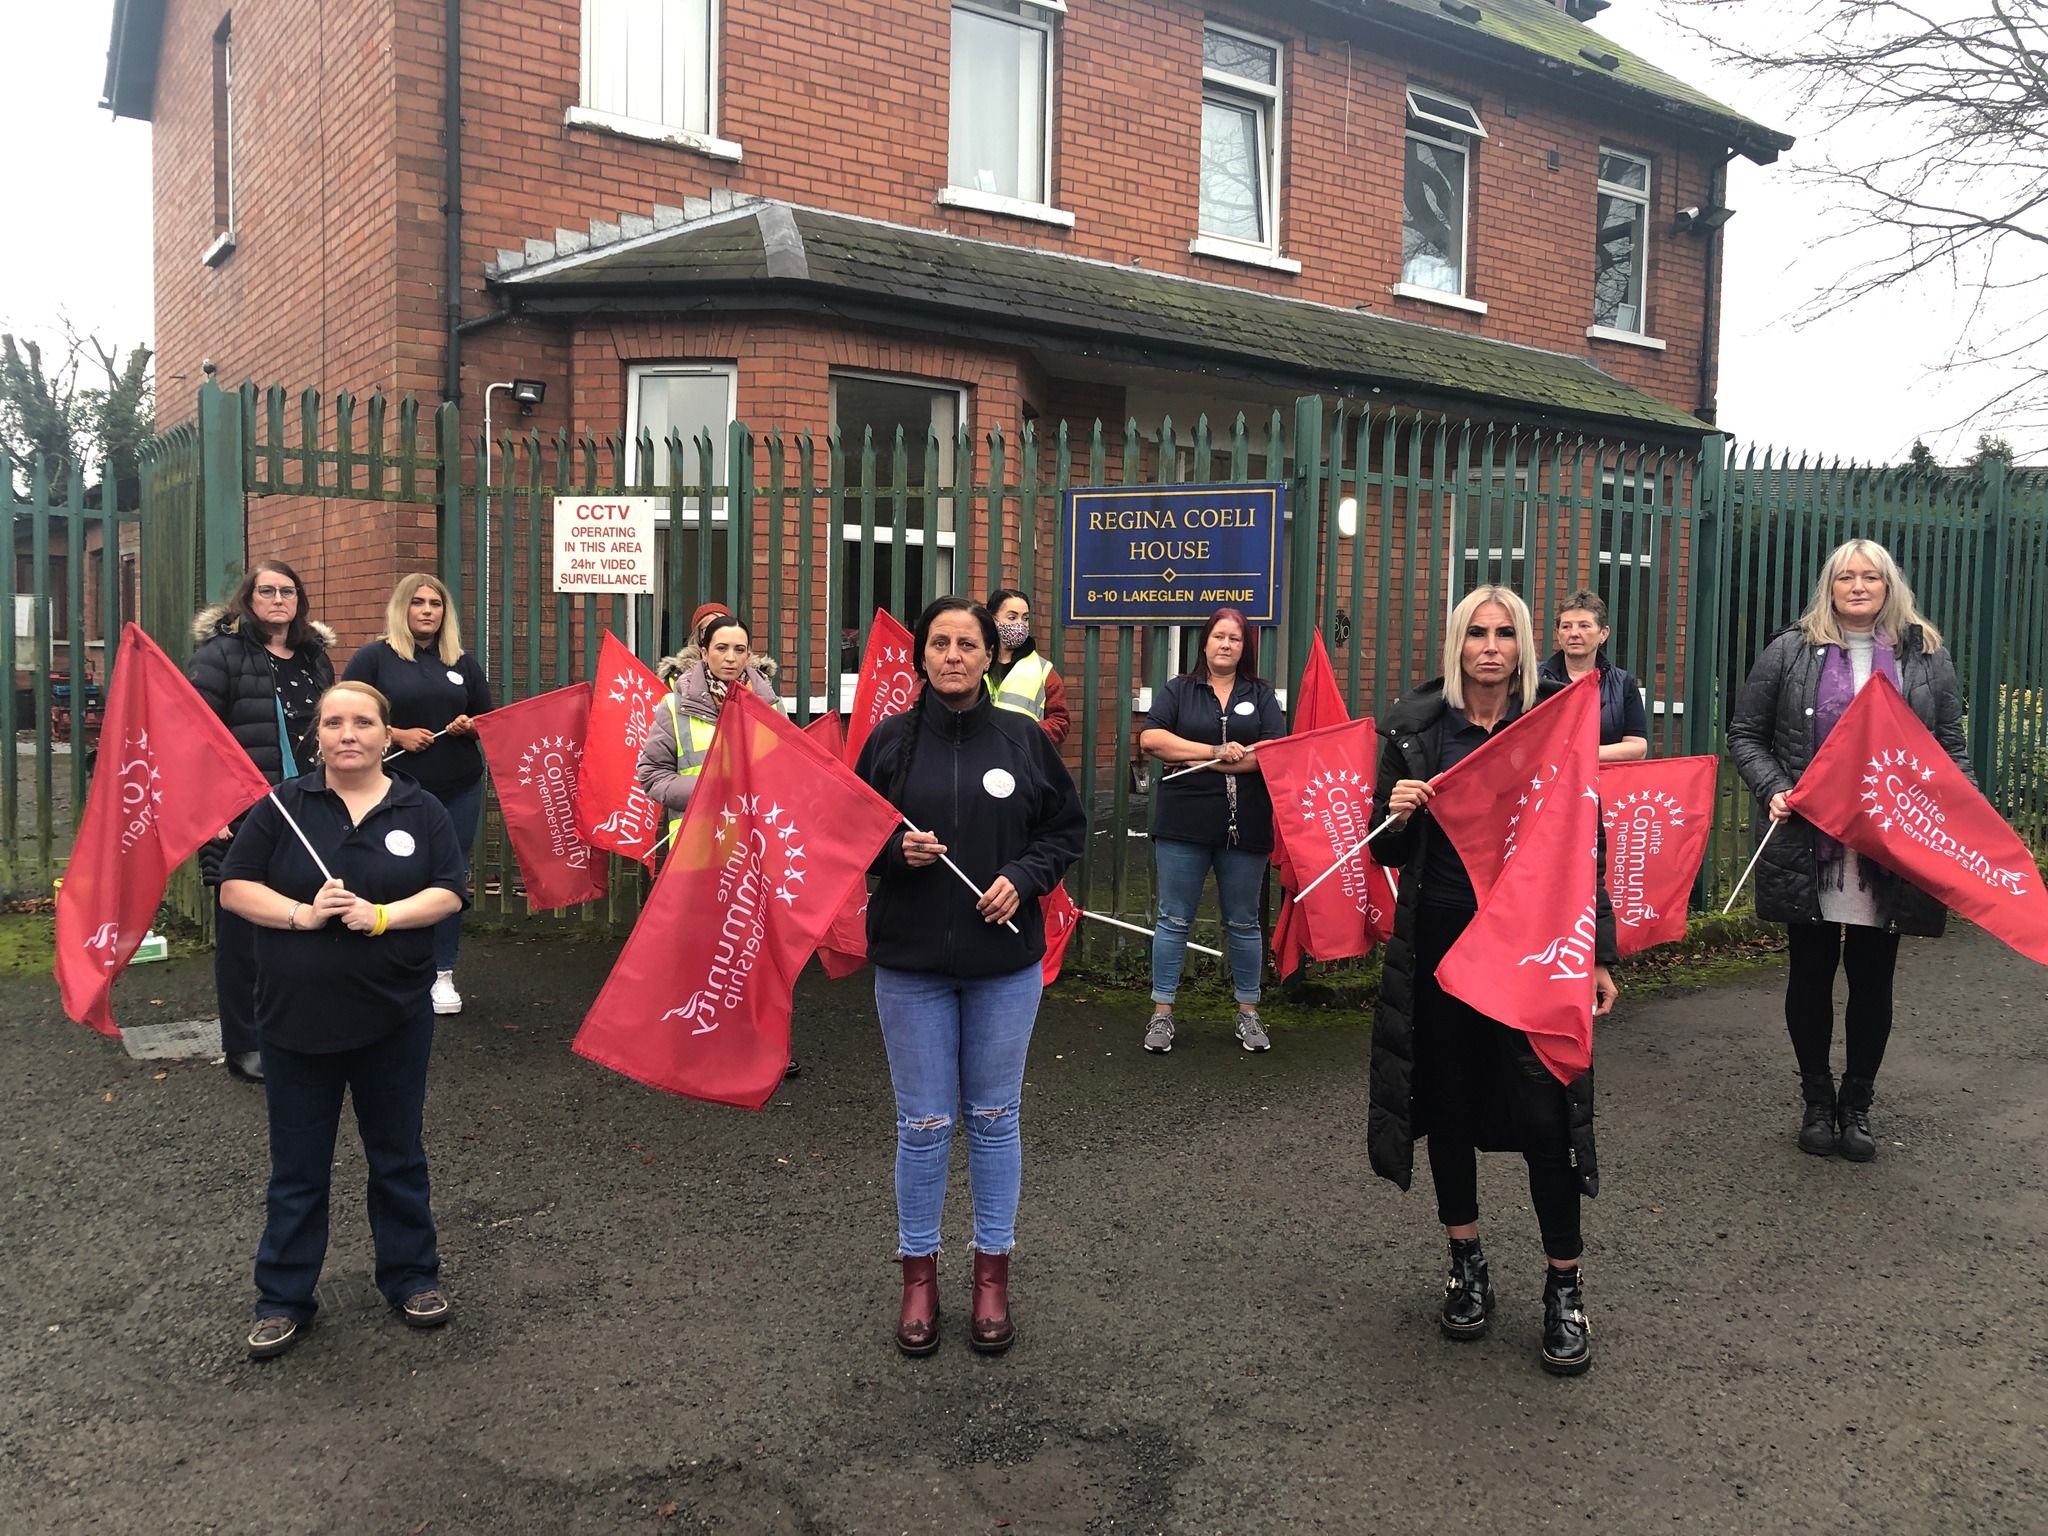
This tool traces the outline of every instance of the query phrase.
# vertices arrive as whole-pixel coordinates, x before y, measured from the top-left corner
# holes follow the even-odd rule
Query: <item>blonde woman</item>
[[[1590,1336],[1580,1278],[1580,1197],[1597,1192],[1591,1071],[1564,1086],[1538,1061],[1524,1033],[1487,1017],[1437,986],[1434,970],[1477,914],[1475,889],[1453,843],[1439,833],[1427,810],[1435,776],[1468,756],[1505,725],[1567,684],[1538,676],[1532,620],[1523,599],[1505,587],[1476,588],[1457,604],[1447,625],[1443,674],[1396,702],[1385,718],[1375,800],[1395,822],[1368,845],[1374,861],[1403,870],[1371,1044],[1368,1150],[1374,1170],[1406,1190],[1412,1177],[1415,1140],[1424,1138],[1451,1257],[1438,1322],[1445,1337],[1470,1341],[1486,1334],[1495,1299],[1478,1229],[1477,1150],[1521,1152],[1546,1256],[1541,1363],[1551,1374],[1578,1375],[1591,1365]],[[1594,1014],[1606,1014],[1616,993],[1609,969],[1617,957],[1614,923],[1603,880],[1597,877]],[[1604,877],[1604,840],[1596,844],[1596,874]]]
[[[1785,1014],[1801,1077],[1804,1107],[1797,1143],[1804,1151],[1867,1163],[1877,1151],[1868,1116],[1892,1023],[1894,975],[1900,934],[1937,937],[1946,925],[1943,904],[1903,879],[1835,842],[1786,808],[1785,798],[1856,694],[1874,675],[1886,675],[1964,773],[1970,776],[1957,671],[1937,629],[1918,612],[1913,595],[1891,554],[1875,542],[1855,538],[1834,549],[1822,568],[1811,602],[1797,624],[1771,638],[1737,699],[1728,737],[1731,758],[1776,827],[1755,871],[1757,915],[1787,925],[1790,951]],[[1831,1074],[1834,980],[1839,967],[1847,976],[1845,1071],[1838,1088]]]
[[[454,825],[464,860],[465,876],[482,809],[484,761],[475,735],[474,717],[492,709],[491,691],[481,664],[463,649],[459,621],[447,587],[434,575],[421,572],[401,578],[387,606],[385,637],[358,650],[345,669],[344,679],[369,683],[390,701],[392,746],[404,752],[391,763],[442,804]],[[431,992],[436,1015],[460,1014],[464,1003],[455,983],[461,917],[459,908],[437,925],[433,937],[435,980]]]

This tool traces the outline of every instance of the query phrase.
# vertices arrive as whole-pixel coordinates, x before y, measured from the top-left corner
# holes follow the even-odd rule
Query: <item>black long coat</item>
[[[1371,1050],[1367,1141],[1372,1169],[1406,1191],[1412,1181],[1415,1141],[1429,1133],[1423,1095],[1416,1091],[1416,934],[1422,879],[1431,840],[1440,834],[1426,810],[1372,841],[1368,852],[1380,864],[1409,871],[1399,885],[1394,932],[1386,946]],[[1398,701],[1384,718],[1374,805],[1388,805],[1396,782],[1402,778],[1429,779],[1439,770],[1439,726],[1448,708],[1441,677]],[[1562,1122],[1583,1191],[1597,1195],[1598,1177],[1594,1130],[1594,1083],[1590,1069],[1568,1085],[1559,1084],[1539,1062],[1519,1032],[1513,1044],[1535,1069],[1519,1076],[1522,1094],[1562,1097],[1527,1106],[1531,1122]],[[1609,967],[1617,962],[1615,922],[1605,884],[1605,829],[1597,837],[1595,961]],[[1538,706],[1566,686],[1553,680],[1539,680]]]
[[[278,784],[283,776],[278,732],[276,683],[261,632],[246,621],[237,622],[224,604],[200,612],[193,624],[194,649],[187,675],[200,695],[271,784]],[[334,668],[328,649],[333,640],[332,630],[315,623],[315,637],[301,648],[311,651],[316,684],[323,691],[334,682]],[[299,764],[302,773],[313,765]]]
[[[1789,791],[1816,753],[1815,705],[1827,647],[1808,641],[1795,625],[1770,640],[1737,697],[1727,736],[1729,755],[1760,804],[1759,835],[1768,824],[1767,805],[1775,794]],[[1903,699],[1973,784],[1962,721],[1962,700],[1951,654],[1946,648],[1926,651],[1919,625],[1905,630],[1895,649]],[[1770,837],[1754,875],[1758,916],[1776,922],[1821,922],[1813,825],[1795,814]],[[1882,923],[1890,932],[1938,938],[1944,930],[1947,910],[1939,900],[1870,861],[1863,862]]]

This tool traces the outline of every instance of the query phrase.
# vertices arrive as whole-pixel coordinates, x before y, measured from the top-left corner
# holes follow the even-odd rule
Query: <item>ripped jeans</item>
[[[965,1116],[976,1251],[997,1254],[1011,1251],[1021,1183],[1020,1107],[1026,1056],[1042,990],[1041,966],[1037,962],[1007,975],[971,979],[875,967],[876,1000],[895,1093],[897,1134],[896,1189],[899,1218],[899,1255],[919,1257],[938,1252],[954,1124]]]

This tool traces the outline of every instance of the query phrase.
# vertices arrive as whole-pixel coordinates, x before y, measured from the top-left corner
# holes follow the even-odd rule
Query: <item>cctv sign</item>
[[[657,511],[667,506],[666,496],[559,496],[554,498],[553,532],[555,593],[621,593],[652,596],[654,589],[654,535]]]

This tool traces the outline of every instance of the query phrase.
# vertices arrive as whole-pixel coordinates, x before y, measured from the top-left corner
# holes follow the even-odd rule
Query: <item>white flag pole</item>
[[[272,790],[267,796],[301,843],[326,881],[332,881],[336,879],[299,825]]]
[[[1752,873],[1771,837],[1782,823],[1773,820],[1763,837],[1723,909],[1723,916],[1728,913]]]
[[[1161,776],[1162,783],[1191,773],[1213,768],[1225,761],[1221,755],[1178,768]],[[1250,753],[1256,750],[1256,743],[1246,745],[1246,752]]]
[[[1081,916],[1136,934],[1148,937],[1156,937],[1155,931],[1141,926],[1084,909],[1078,909]],[[1185,947],[1216,958],[1224,958],[1223,952],[1187,940]]]
[[[1331,875],[1348,863],[1367,847],[1370,841],[1397,821],[1399,817],[1389,816],[1362,839],[1338,857],[1336,861],[1293,897],[1294,902],[1299,903]]]
[[[979,901],[986,896],[984,889],[967,876],[950,857],[942,853],[938,856],[941,862],[959,878],[976,896]],[[907,816],[900,818],[908,829],[921,835],[930,835],[910,821]],[[1004,925],[1013,933],[1019,933],[1014,921],[1006,919]]]
[[[384,755],[383,761],[388,762],[394,758],[405,755],[406,749],[401,747],[393,749]],[[435,732],[429,738],[430,742],[440,738],[447,733],[447,727]]]

